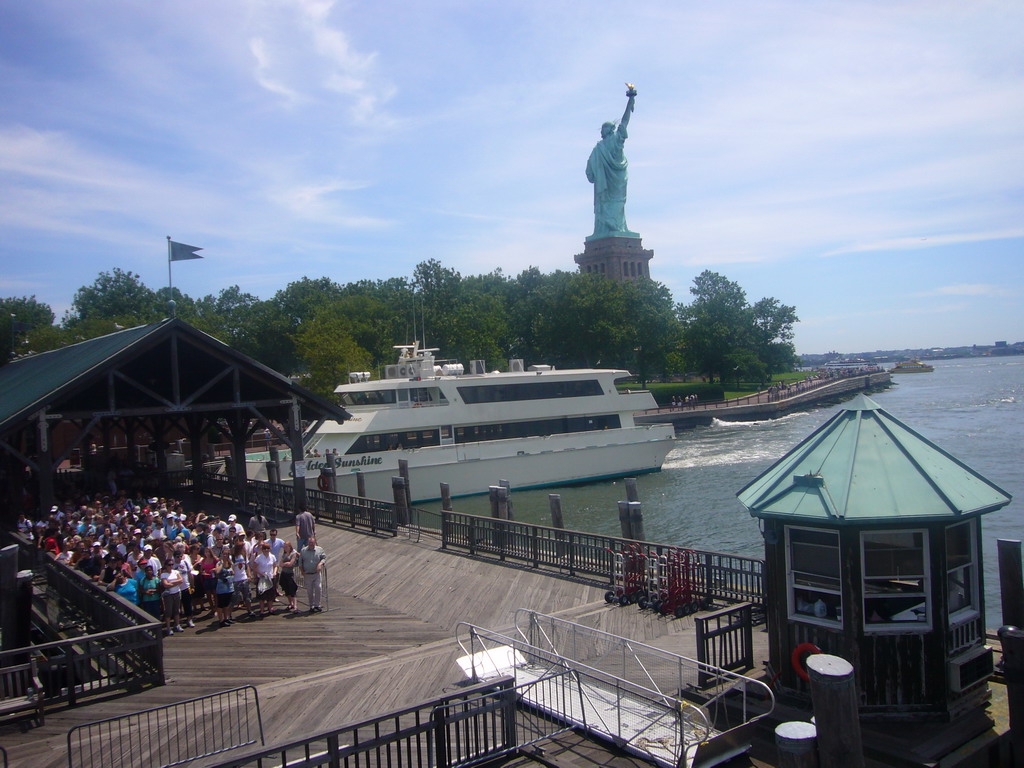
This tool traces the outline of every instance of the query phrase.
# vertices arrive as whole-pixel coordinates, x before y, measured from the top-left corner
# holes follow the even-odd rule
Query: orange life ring
[[[804,654],[809,655],[821,653],[820,649],[812,643],[808,642],[804,642],[796,646],[791,655],[791,664],[794,670],[800,678],[806,682],[809,682],[809,676],[804,664]]]
[[[329,476],[325,474],[321,473],[318,477],[317,483],[319,490],[324,491],[330,491],[330,483]]]

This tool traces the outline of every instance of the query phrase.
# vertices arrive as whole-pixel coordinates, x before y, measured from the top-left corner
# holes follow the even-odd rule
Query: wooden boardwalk
[[[518,608],[558,615],[692,657],[695,653],[692,618],[668,619],[630,608],[605,605],[604,587],[442,552],[436,539],[385,538],[321,526],[317,538],[328,554],[329,610],[318,614],[276,615],[258,620],[242,620],[224,629],[205,616],[194,628],[163,640],[167,685],[74,708],[54,708],[48,711],[45,725],[23,734],[15,723],[0,726],[0,743],[7,749],[13,764],[44,768],[68,766],[65,737],[70,727],[250,684],[258,688],[267,744],[296,738],[433,698],[463,682],[455,660],[462,653],[453,637],[460,621],[499,630],[510,628]],[[764,656],[764,631],[754,630],[759,659]]]

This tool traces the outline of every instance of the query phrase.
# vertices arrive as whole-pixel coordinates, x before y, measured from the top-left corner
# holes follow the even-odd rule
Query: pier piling
[[[816,725],[801,721],[787,721],[777,726],[775,730],[775,740],[777,751],[779,768],[819,768],[819,763],[816,742]]]
[[[1002,616],[1002,625],[1024,628],[1024,581],[1022,581],[1022,565],[1021,540],[998,539],[997,543],[998,559],[998,569],[1000,585]]]
[[[853,666],[846,660],[830,654],[813,654],[806,658],[814,713],[820,763],[831,768],[865,768],[863,752],[857,693]]]

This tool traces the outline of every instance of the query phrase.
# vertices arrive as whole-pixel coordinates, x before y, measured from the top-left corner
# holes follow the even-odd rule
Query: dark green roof
[[[0,368],[0,435],[42,408],[103,375],[105,370],[144,351],[173,333],[183,334],[201,346],[216,352],[220,356],[233,359],[266,381],[273,381],[275,386],[295,394],[318,412],[331,418],[346,419],[350,416],[344,409],[299,386],[281,374],[232,349],[220,341],[178,319],[167,319],[159,322],[123,330],[58,349],[15,360]]]
[[[128,329],[13,361],[0,368],[0,433],[10,423],[45,406],[54,393],[67,387],[105,364],[164,324],[157,323]]]
[[[987,513],[1000,508],[1012,501],[1009,494],[886,412],[868,397],[861,395],[736,494],[753,516],[855,523],[949,518]]]

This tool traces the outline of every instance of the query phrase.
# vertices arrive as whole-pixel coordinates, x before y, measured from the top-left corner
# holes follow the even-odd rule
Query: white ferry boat
[[[461,364],[435,364],[434,349],[421,349],[418,343],[399,347],[398,363],[385,368],[385,379],[370,381],[369,373],[354,373],[334,391],[354,418],[343,423],[327,423],[307,439],[307,483],[318,477],[327,451],[337,452],[337,490],[341,493],[356,493],[355,471],[364,473],[368,497],[392,499],[391,477],[398,475],[398,459],[408,460],[412,500],[425,501],[440,498],[440,482],[448,483],[453,497],[487,492],[488,486],[507,479],[515,490],[578,483],[658,471],[674,441],[672,425],[636,425],[632,413],[657,406],[648,391],[619,392],[614,382],[630,375],[626,370],[582,369],[557,370],[547,365],[523,366],[522,360],[510,360],[509,372],[486,372],[483,361],[473,361],[467,373]]]

